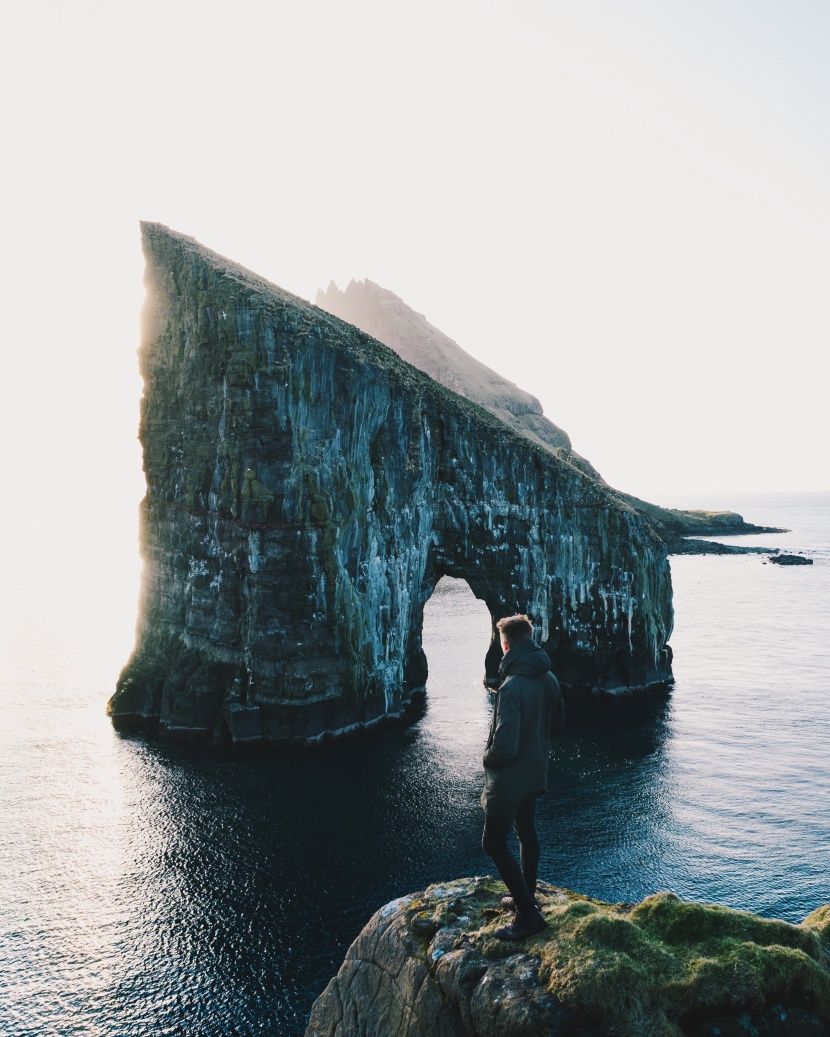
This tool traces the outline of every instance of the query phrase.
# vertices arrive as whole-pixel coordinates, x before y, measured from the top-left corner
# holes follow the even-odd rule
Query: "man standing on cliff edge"
[[[500,665],[500,673],[504,679],[497,693],[491,729],[483,759],[486,780],[481,800],[485,815],[482,845],[511,894],[502,900],[502,906],[516,911],[513,923],[496,929],[496,938],[514,941],[523,939],[542,930],[547,925],[535,899],[540,847],[535,824],[536,799],[547,791],[549,739],[564,727],[564,707],[560,688],[547,653],[534,642],[532,622],[522,614],[502,619],[497,623],[504,655]],[[521,867],[506,843],[514,825],[519,839]]]

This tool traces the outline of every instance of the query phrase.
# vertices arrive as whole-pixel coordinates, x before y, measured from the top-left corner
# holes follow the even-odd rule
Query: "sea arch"
[[[595,691],[631,690],[670,680],[671,583],[665,547],[643,518],[567,460],[530,443],[487,412],[428,378],[372,338],[165,227],[144,225],[147,301],[143,315],[140,360],[145,386],[140,429],[147,489],[140,517],[144,567],[136,645],[109,706],[115,724],[152,726],[169,737],[218,739],[226,727],[234,744],[263,741],[278,744],[322,741],[399,718],[426,676],[421,637],[424,606],[442,574],[463,578],[487,606],[493,622],[516,611],[529,614],[563,684]],[[487,654],[486,675],[496,676],[498,644]]]

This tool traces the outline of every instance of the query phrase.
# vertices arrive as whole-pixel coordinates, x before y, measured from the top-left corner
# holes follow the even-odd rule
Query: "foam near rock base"
[[[541,883],[537,895],[549,927],[542,933],[516,945],[497,940],[492,933],[507,918],[499,903],[506,888],[492,878],[472,878],[438,885],[395,901],[378,911],[353,943],[339,972],[313,1006],[305,1037],[346,1037],[353,1034],[392,1034],[408,1037],[644,1037],[752,1034],[756,1037],[822,1037],[830,1023],[830,907],[820,908],[798,926],[720,907],[681,902],[673,893],[659,893],[636,905],[608,905]]]

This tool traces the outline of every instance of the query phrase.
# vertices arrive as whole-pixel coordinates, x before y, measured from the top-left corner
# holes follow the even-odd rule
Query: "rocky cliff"
[[[496,620],[519,610],[531,614],[563,684],[606,692],[642,688],[670,680],[671,586],[666,551],[645,520],[584,473],[516,433],[484,409],[446,389],[367,335],[159,224],[143,225],[147,292],[139,357],[144,387],[140,425],[147,489],[140,514],[144,571],[135,648],[108,708],[116,725],[148,724],[173,737],[305,743],[398,717],[427,677],[421,633],[424,606],[442,574],[464,578]],[[500,654],[497,639],[481,648],[487,674],[494,679]]]
[[[701,511],[668,509],[620,492],[607,485],[593,466],[573,450],[568,435],[546,417],[538,400],[474,358],[392,292],[367,279],[363,281],[351,281],[342,292],[333,281],[326,290],[317,290],[317,305],[362,329],[397,352],[404,359],[454,391],[480,404],[531,441],[543,446],[601,483],[627,505],[646,517],[673,553],[726,553],[769,550],[728,547],[699,540],[689,542],[683,538],[782,532],[778,529],[751,525],[734,512]]]
[[[541,934],[514,945],[495,940],[493,930],[507,920],[499,902],[505,888],[491,879],[473,878],[439,885],[392,902],[377,912],[352,945],[339,972],[313,1006],[305,1037],[613,1037],[827,1037],[830,1020],[830,906],[818,909],[799,926],[722,908],[682,902],[670,893],[655,894],[637,905],[607,905],[542,883],[538,898],[549,926]]]
[[[532,441],[553,450],[563,457],[574,457],[586,465],[586,461],[574,454],[568,434],[545,417],[540,401],[477,360],[411,308],[394,293],[367,279],[361,282],[351,281],[343,292],[332,281],[326,291],[318,290],[316,300],[318,306],[356,326],[391,348],[406,361],[459,394],[479,404]],[[589,474],[600,477],[592,468]]]

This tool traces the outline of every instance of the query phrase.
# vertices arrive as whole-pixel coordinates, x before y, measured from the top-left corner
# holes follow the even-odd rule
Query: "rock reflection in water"
[[[0,634],[4,710],[0,738],[2,928],[0,932],[0,1031],[22,1037],[58,1032],[133,1037],[163,1032],[203,1035],[301,1034],[311,1002],[338,968],[348,945],[378,905],[437,881],[491,870],[480,848],[481,756],[493,705],[481,679],[490,630],[487,611],[462,582],[442,581],[426,609],[424,643],[431,671],[423,714],[411,727],[290,756],[223,754],[118,737],[102,713],[105,699],[125,650],[107,625],[117,603],[118,570],[108,596],[81,580],[86,553],[66,601],[53,589],[40,609],[19,606],[32,576],[30,565],[5,568],[11,590]],[[827,883],[830,724],[826,709],[828,564],[781,571],[753,559],[690,559],[672,561],[679,626],[673,639],[678,664],[676,689],[666,698],[604,703],[588,717],[571,705],[568,730],[553,752],[551,794],[541,801],[542,879],[611,901],[638,900],[659,889],[796,921],[830,898]]]
[[[462,581],[444,581],[436,590],[425,617],[425,647],[432,669],[423,717],[413,727],[289,756],[219,756],[210,752],[126,742],[143,762],[131,835],[134,869],[124,888],[139,891],[144,906],[137,947],[143,971],[121,978],[114,1000],[130,1007],[118,1025],[137,1033],[163,1005],[168,1016],[208,1028],[223,1019],[227,1033],[252,1033],[257,1019],[274,1013],[299,1027],[312,999],[336,969],[350,941],[379,904],[431,882],[492,870],[481,849],[481,755],[492,711],[492,696],[482,685],[483,659],[490,637],[489,615]],[[540,805],[544,879],[616,898],[640,896],[649,885],[649,864],[665,791],[663,756],[667,702],[612,703],[598,728],[573,710],[569,734],[556,745],[552,792]]]

